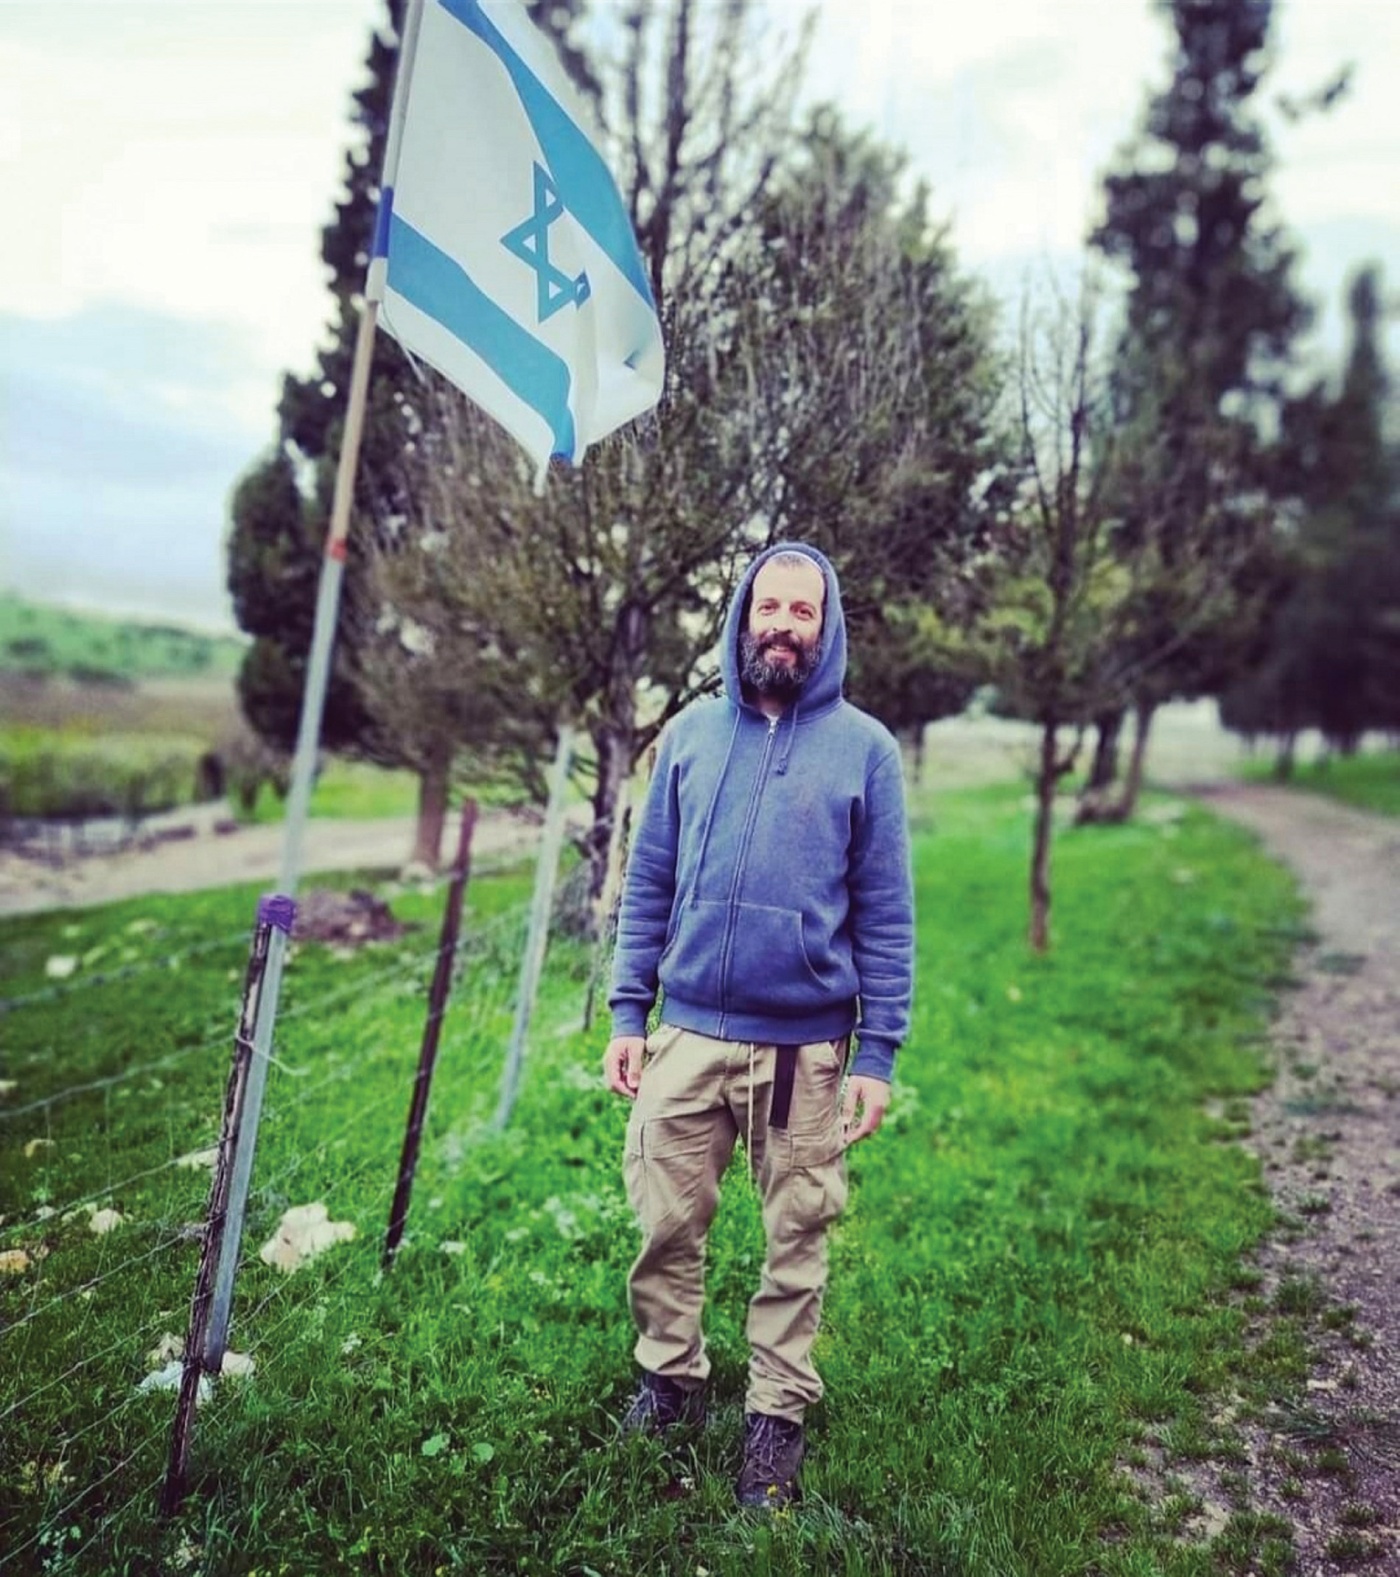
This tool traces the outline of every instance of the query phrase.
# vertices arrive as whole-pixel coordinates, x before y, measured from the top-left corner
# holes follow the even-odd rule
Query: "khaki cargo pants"
[[[761,1201],[768,1250],[759,1287],[749,1306],[747,1329],[752,1357],[745,1408],[801,1422],[805,1407],[822,1396],[822,1384],[810,1360],[827,1277],[827,1228],[845,1206],[847,1190],[840,1124],[840,1094],[848,1041],[844,1038],[801,1046],[786,1129],[768,1127],[776,1057],[775,1045],[722,1041],[664,1024],[648,1040],[644,1068],[627,1132],[624,1169],[628,1193],[642,1230],[643,1246],[628,1278],[631,1309],[639,1333],[634,1355],[643,1368],[688,1385],[704,1383],[710,1368],[701,1327],[705,1244],[723,1176],[739,1136],[751,1141],[751,1160]]]

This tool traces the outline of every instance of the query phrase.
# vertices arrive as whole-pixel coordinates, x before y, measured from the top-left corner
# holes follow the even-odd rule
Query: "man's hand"
[[[619,1036],[611,1040],[604,1054],[603,1067],[605,1082],[609,1090],[630,1099],[636,1099],[642,1068],[645,1038],[640,1036]]]
[[[843,1144],[847,1148],[876,1131],[880,1125],[890,1100],[892,1086],[887,1082],[870,1076],[854,1075],[847,1080],[842,1109],[842,1124]]]

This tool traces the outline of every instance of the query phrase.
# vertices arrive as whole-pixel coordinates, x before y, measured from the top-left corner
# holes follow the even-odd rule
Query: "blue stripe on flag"
[[[516,87],[564,204],[654,312],[655,305],[630,222],[609,169],[596,148],[486,16],[478,0],[438,0],[442,7],[477,36],[500,58]]]
[[[389,221],[389,288],[437,322],[481,358],[511,390],[543,418],[553,433],[553,454],[573,459],[576,447],[575,424],[568,402],[572,376],[566,363],[514,321],[474,283],[461,266],[395,213]]]

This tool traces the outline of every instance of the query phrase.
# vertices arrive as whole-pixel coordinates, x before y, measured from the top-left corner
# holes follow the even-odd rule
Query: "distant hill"
[[[0,592],[0,673],[61,677],[91,683],[131,684],[145,679],[214,678],[236,674],[247,642],[240,637],[214,635],[163,623],[114,618],[29,601],[12,593]]]

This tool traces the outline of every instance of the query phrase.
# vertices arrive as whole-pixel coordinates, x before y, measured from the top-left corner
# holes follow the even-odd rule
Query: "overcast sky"
[[[308,371],[330,307],[317,246],[340,182],[350,101],[383,0],[0,0],[0,202],[7,217],[0,280],[0,588],[227,628],[222,556],[230,485],[275,433],[274,407],[283,370]],[[1101,172],[1140,117],[1148,87],[1166,81],[1167,34],[1147,0],[822,0],[810,94],[838,99],[851,118],[911,152],[964,264],[1005,296],[1034,268],[1073,258],[1093,217]],[[1323,310],[1316,338],[1319,359],[1341,355],[1340,295],[1350,269],[1369,258],[1386,265],[1389,290],[1400,290],[1400,126],[1394,67],[1400,56],[1398,0],[1279,0],[1266,102],[1310,92],[1354,61],[1353,90],[1333,114],[1290,125],[1270,108],[1275,207],[1303,248],[1300,282]],[[769,0],[779,21],[796,19],[796,0]]]

